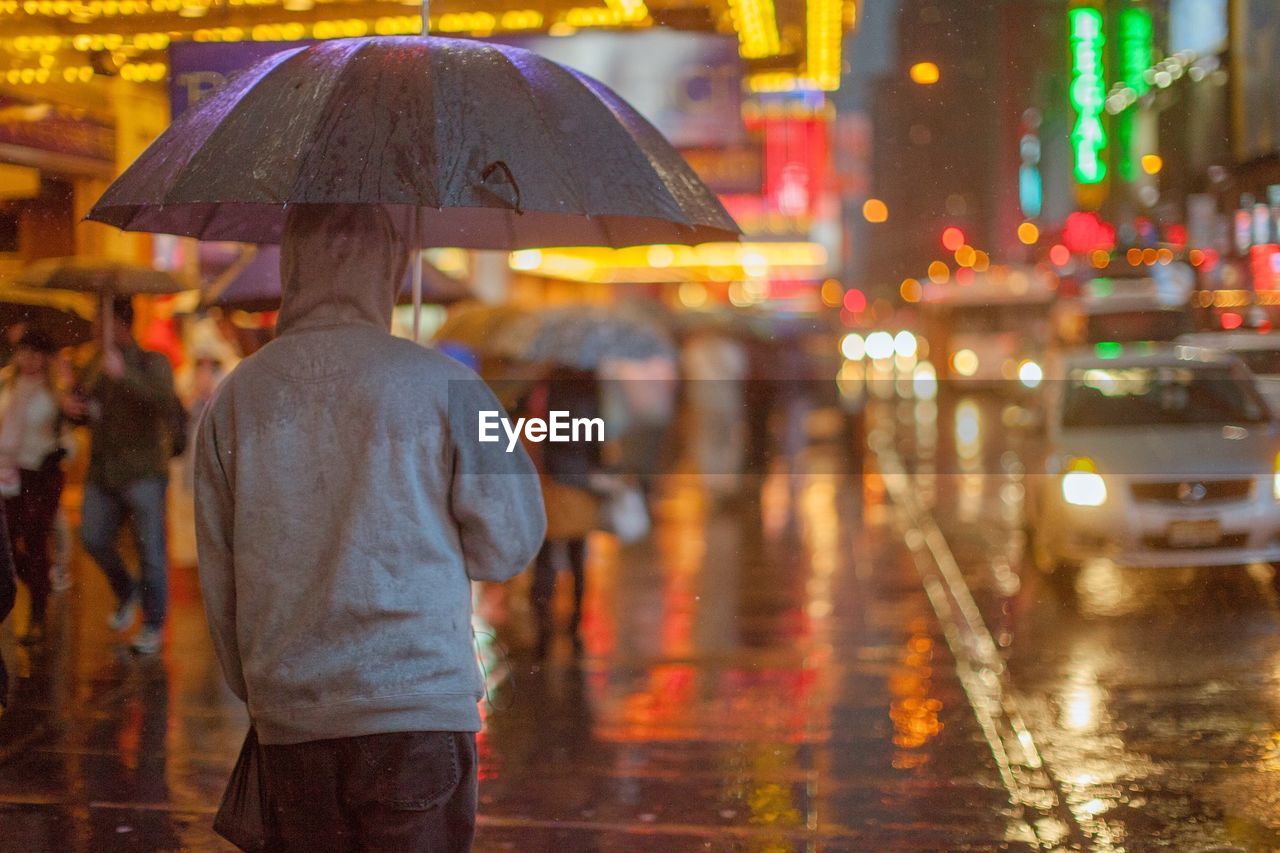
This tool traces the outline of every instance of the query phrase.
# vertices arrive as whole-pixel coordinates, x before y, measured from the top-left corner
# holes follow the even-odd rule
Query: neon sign
[[[1103,112],[1105,100],[1105,84],[1103,58],[1105,38],[1102,13],[1096,8],[1078,7],[1068,10],[1071,54],[1071,80],[1069,96],[1077,118],[1070,136],[1075,160],[1075,178],[1080,184],[1098,184],[1106,178],[1106,166],[1103,153],[1107,144],[1107,138],[1103,125]]]
[[[1122,77],[1126,85],[1140,96],[1149,89],[1143,74],[1151,65],[1153,46],[1153,24],[1151,12],[1141,7],[1129,7],[1120,12],[1119,19],[1122,71]]]

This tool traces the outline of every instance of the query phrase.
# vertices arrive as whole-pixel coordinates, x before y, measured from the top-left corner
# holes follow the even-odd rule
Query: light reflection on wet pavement
[[[868,477],[864,496],[846,476],[778,474],[747,489],[731,507],[708,508],[694,483],[671,479],[652,541],[620,551],[604,538],[593,544],[585,654],[576,660],[566,639],[542,667],[529,656],[531,628],[522,583],[481,593],[479,610],[498,640],[484,639],[494,687],[482,743],[480,850],[856,850],[1022,848],[1031,835],[1010,800],[955,675],[954,665],[906,552],[896,537],[877,477]],[[13,708],[0,718],[0,848],[7,850],[223,850],[210,823],[245,727],[244,712],[223,685],[209,646],[191,569],[175,569],[169,645],[159,660],[130,657],[102,624],[109,596],[98,573],[82,561],[75,567],[77,586],[59,602],[56,652],[31,658],[5,634],[5,653],[22,677]]]
[[[1022,553],[1023,470],[1034,457],[1034,438],[1003,426],[1002,403],[978,398],[933,408],[907,403],[885,409],[881,422],[942,531],[990,630],[996,637],[1023,714],[1063,798],[1090,846],[1099,849],[1280,850],[1280,781],[1277,745],[1280,741],[1280,632],[1268,569],[1132,570],[1098,562],[1082,572],[1073,602],[1040,578]]]
[[[543,666],[535,664],[524,580],[479,594],[481,633],[492,688],[482,752],[480,850],[838,850],[1027,849],[1053,839],[1100,849],[1274,849],[1279,847],[1280,640],[1275,600],[1261,572],[1132,572],[1099,565],[1084,574],[1075,606],[1050,590],[1023,561],[1020,527],[1026,436],[1002,428],[999,404],[882,406],[873,420],[909,473],[910,500],[935,524],[988,633],[1013,707],[986,710],[1024,726],[1047,771],[1042,791],[995,759],[1000,742],[970,704],[984,699],[982,660],[955,661],[952,644],[968,659],[972,640],[941,619],[926,590],[933,553],[888,498],[890,477],[871,472],[861,483],[823,471],[823,449],[811,451],[805,474],[779,474],[749,486],[734,504],[711,508],[694,481],[669,479],[652,541],[621,550],[603,536],[592,544],[584,654],[576,659],[566,637]],[[191,569],[176,569],[169,646],[159,660],[133,658],[106,631],[106,587],[95,569],[80,563],[75,590],[60,600],[53,652],[31,657],[4,633],[4,654],[21,677],[13,708],[0,717],[0,850],[226,850],[209,826],[245,726],[244,712],[223,685],[208,644]],[[1038,792],[1060,798],[1065,829],[1031,806]]]

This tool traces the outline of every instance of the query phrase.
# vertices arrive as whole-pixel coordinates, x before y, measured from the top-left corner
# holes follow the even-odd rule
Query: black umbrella
[[[89,341],[93,336],[92,324],[94,308],[93,300],[82,294],[8,284],[0,286],[0,327],[7,328],[19,323],[46,333],[57,347],[74,346]]]
[[[376,204],[390,207],[412,245],[508,250],[551,245],[625,245],[737,240],[738,228],[713,194],[658,131],[612,91],[594,79],[525,50],[505,45],[421,36],[332,40],[281,52],[242,73],[182,115],[113,183],[89,214],[90,219],[133,230],[179,234],[203,239],[266,243],[280,240],[287,204]]]

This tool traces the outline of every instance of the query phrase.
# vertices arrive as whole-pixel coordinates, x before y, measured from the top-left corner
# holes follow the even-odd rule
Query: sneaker
[[[64,566],[56,566],[51,568],[49,573],[51,588],[53,592],[58,593],[65,592],[71,589],[73,585],[73,580],[70,571]]]
[[[158,653],[161,649],[163,644],[163,637],[162,628],[144,626],[135,637],[131,645],[132,650],[136,653],[142,655],[149,655]]]
[[[140,604],[139,595],[136,591],[128,596],[108,619],[108,626],[114,631],[123,631],[131,627],[138,613]]]

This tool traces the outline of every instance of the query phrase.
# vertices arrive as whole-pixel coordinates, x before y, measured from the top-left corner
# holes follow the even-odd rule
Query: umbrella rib
[[[173,188],[180,183],[191,164],[202,152],[209,143],[224,127],[226,123],[236,112],[234,105],[238,104],[281,66],[294,59],[305,51],[305,47],[290,49],[263,60],[259,65],[265,65],[273,60],[278,60],[269,68],[265,69],[247,86],[241,90],[232,98],[227,86],[220,88],[212,97],[223,95],[234,101],[233,105],[222,114],[209,130],[200,144],[193,147],[184,160],[181,167],[174,172],[169,185],[163,189],[160,203],[162,207],[168,203],[166,197]],[[131,221],[141,215],[146,205],[141,205],[139,211],[132,217]],[[247,77],[258,65],[241,72]],[[195,109],[189,109],[180,119],[195,113]],[[230,82],[234,84],[236,76]]]
[[[521,68],[500,46],[496,46],[499,53],[507,64],[512,68],[520,82],[523,93],[532,106],[533,111],[549,140],[556,143],[562,136],[553,131],[540,107],[540,103],[528,79]],[[581,215],[591,216],[585,197],[573,181],[566,177],[562,181],[574,197],[576,211]],[[564,147],[559,145],[553,145],[551,149],[559,153]],[[572,169],[567,173],[572,176]]]
[[[314,112],[317,117],[324,116],[329,113],[329,109],[338,91],[343,88],[343,77],[350,63],[369,46],[370,41],[362,38],[355,49],[348,53],[343,63],[342,72],[334,74],[334,83],[325,97],[321,109]],[[298,190],[298,184],[301,179],[300,171],[294,175],[294,179],[287,194],[288,196],[284,203],[289,204],[294,197]],[[304,162],[304,158],[298,157],[299,167]],[[312,125],[313,132],[318,121]]]

